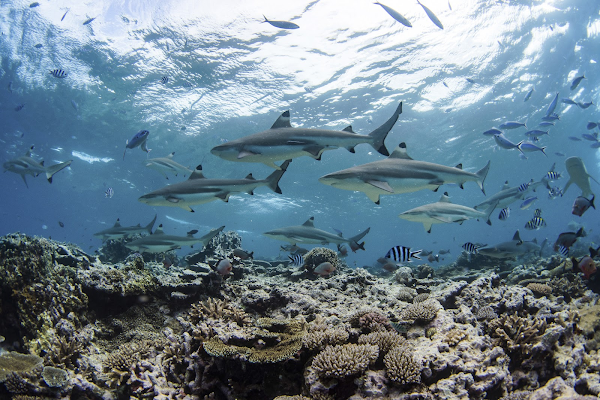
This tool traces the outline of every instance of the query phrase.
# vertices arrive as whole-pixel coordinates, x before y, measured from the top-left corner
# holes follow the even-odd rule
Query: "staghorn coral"
[[[405,338],[394,331],[376,331],[368,334],[359,336],[358,341],[359,344],[368,344],[377,345],[381,356],[385,355],[393,348],[400,345],[406,345],[407,341]]]
[[[428,293],[420,293],[413,298],[413,303],[419,303],[424,302],[429,299],[430,294]]]
[[[84,348],[84,344],[80,338],[68,338],[64,336],[55,336],[50,342],[50,347],[46,350],[46,354],[44,356],[44,364],[53,366],[59,368],[64,368],[75,369],[76,362],[79,358]]]
[[[386,374],[391,381],[404,385],[412,383],[419,383],[421,380],[421,374],[422,366],[420,362],[414,359],[411,353],[411,349],[407,346],[396,346],[390,350],[384,358],[384,362],[386,369]]]
[[[401,319],[412,323],[419,322],[428,322],[432,321],[435,317],[437,313],[442,307],[437,300],[428,300],[423,302],[410,305],[404,309],[401,313]]]
[[[490,321],[487,328],[490,336],[494,344],[503,348],[511,358],[511,361],[515,364],[521,364],[522,361],[532,356],[534,347],[539,342],[540,342],[547,327],[546,321],[538,318],[534,318],[530,317],[526,318],[515,315],[505,315],[497,319]]]
[[[585,292],[588,288],[579,275],[571,274],[567,274],[566,276],[558,277],[552,279],[548,284],[552,289],[553,293],[557,296],[563,296],[567,303],[574,299],[580,298],[584,296]]]
[[[195,324],[207,318],[214,319],[221,319],[227,321],[232,321],[241,326],[247,325],[251,322],[249,315],[242,310],[229,304],[227,301],[209,297],[210,298],[192,305],[189,312],[189,318],[191,322]]]
[[[551,294],[552,292],[552,287],[546,284],[531,282],[533,283],[529,283],[526,287],[531,290],[534,294],[543,296],[547,296]]]
[[[320,375],[326,377],[344,378],[350,376],[359,374],[365,371],[369,365],[377,359],[379,351],[377,345],[363,344],[343,344],[345,345],[328,346],[314,357],[311,367]]]
[[[321,247],[314,248],[304,255],[304,267],[311,275],[317,266],[325,262],[330,262],[337,272],[341,268],[341,263],[339,258],[336,252],[330,249]]]
[[[322,316],[318,315],[316,319],[309,324],[307,333],[303,338],[303,346],[310,350],[322,350],[327,346],[345,343],[349,337],[348,331],[342,327],[330,327]]]

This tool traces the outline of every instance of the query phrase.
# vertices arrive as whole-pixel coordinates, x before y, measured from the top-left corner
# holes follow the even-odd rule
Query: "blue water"
[[[359,145],[354,155],[343,149],[325,152],[321,162],[305,157],[295,159],[281,181],[282,196],[261,187],[253,197],[245,194],[195,207],[195,214],[177,208],[151,207],[136,201],[140,195],[185,178],[168,179],[144,166],[147,155],[138,148],[129,150],[122,161],[126,140],[142,129],[149,130],[150,158],[176,152],[175,161],[193,168],[201,163],[208,178],[266,177],[272,170],[264,165],[227,162],[209,153],[215,145],[269,128],[283,110],[291,110],[293,126],[341,129],[351,123],[356,133],[366,134],[389,118],[401,100],[405,109],[385,142],[390,151],[404,140],[412,158],[453,166],[462,161],[465,170],[476,171],[492,160],[485,186],[488,196],[496,193],[507,179],[512,186],[542,177],[554,162],[565,176],[564,160],[571,156],[581,156],[590,174],[600,180],[598,151],[585,140],[574,142],[567,137],[585,134],[588,121],[600,121],[598,110],[600,3],[593,1],[452,1],[428,0],[426,4],[440,19],[446,29],[437,29],[417,3],[386,2],[411,21],[412,29],[397,23],[379,6],[365,1],[325,2],[282,2],[261,0],[198,4],[192,1],[100,2],[77,5],[67,1],[42,1],[32,9],[29,2],[7,1],[0,6],[0,106],[2,162],[18,157],[34,144],[34,157],[48,164],[73,159],[72,167],[55,175],[53,183],[28,176],[29,189],[15,173],[0,174],[0,235],[17,231],[72,242],[91,252],[102,244],[92,234],[113,225],[118,217],[124,225],[147,224],[156,212],[167,233],[180,234],[198,228],[201,234],[222,225],[241,234],[245,248],[265,257],[277,257],[281,243],[260,234],[281,226],[298,225],[314,215],[316,227],[332,232],[339,228],[348,238],[370,226],[364,251],[348,256],[349,265],[371,264],[395,244],[432,250],[451,249],[450,262],[465,241],[491,243],[510,239],[518,228],[524,240],[548,238],[552,243],[572,220],[586,227],[593,241],[599,213],[591,209],[582,218],[571,215],[571,204],[581,191],[573,185],[564,197],[549,201],[545,190],[537,191],[538,203],[521,212],[515,203],[508,221],[497,221],[496,210],[491,228],[481,221],[436,225],[428,235],[421,224],[400,220],[397,214],[419,205],[436,201],[445,190],[456,203],[472,206],[486,198],[472,181],[463,189],[444,185],[438,193],[427,191],[383,197],[378,207],[362,193],[354,193],[319,184],[318,178],[327,173],[383,158],[368,145]],[[588,110],[559,103],[560,120],[541,141],[549,154],[527,153],[528,159],[521,158],[518,151],[501,149],[481,132],[507,121],[525,121],[534,129],[556,92],[580,102],[595,102]],[[548,227],[532,232],[523,228],[535,208],[541,208]],[[301,29],[285,31],[261,22],[263,14],[272,19],[294,21]],[[504,132],[515,143],[525,138],[523,128]],[[68,72],[68,78],[56,79],[47,72],[59,68]],[[575,91],[569,90],[572,80],[585,72],[586,77]],[[532,86],[536,89],[528,102],[522,101]],[[115,189],[113,198],[104,197],[108,187]],[[592,182],[592,190],[600,192],[599,184]],[[566,177],[555,184],[565,186]]]

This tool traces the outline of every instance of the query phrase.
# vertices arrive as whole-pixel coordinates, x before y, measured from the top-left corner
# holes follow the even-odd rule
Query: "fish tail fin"
[[[596,249],[592,248],[594,247],[589,247],[589,250],[590,256],[592,259],[596,257],[598,254],[600,250],[600,246]]]
[[[370,227],[364,231],[355,236],[348,239],[349,242],[355,241],[358,245],[359,243],[359,241],[365,236],[369,233],[370,229]]]
[[[51,166],[46,169],[46,175],[47,179],[51,184],[53,175],[65,168],[69,166],[72,162],[74,160],[70,160],[65,162],[54,165]]]
[[[372,141],[370,143],[373,148],[381,154],[385,156],[389,156],[389,152],[385,146],[384,142],[388,134],[398,119],[399,116],[402,112],[402,101],[400,103],[391,118],[390,118],[383,124],[368,134]]]
[[[486,223],[491,226],[492,225],[491,222],[490,217],[493,212],[496,208],[499,202],[499,201],[494,202],[496,203],[491,204],[485,212],[487,216],[487,218]]]
[[[484,182],[489,170],[490,166],[490,161],[488,161],[488,163],[480,170],[475,174],[479,177],[478,178],[476,182],[485,196]]]
[[[411,257],[416,259],[421,260],[420,253],[421,255],[422,250],[418,250],[416,251],[412,251],[410,255]]]
[[[145,228],[148,232],[150,234],[152,233],[152,229],[157,219],[157,215],[156,213],[154,218]]]
[[[292,160],[287,160],[279,167],[280,169],[273,172],[265,179],[269,188],[276,193],[281,194],[282,192],[278,184],[280,179],[286,171],[289,164]]]

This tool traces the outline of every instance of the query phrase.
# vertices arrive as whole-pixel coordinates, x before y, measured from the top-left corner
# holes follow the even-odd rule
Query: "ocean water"
[[[399,212],[438,200],[446,190],[454,203],[472,206],[486,199],[475,183],[442,186],[437,193],[426,191],[382,197],[380,206],[374,204],[362,193],[336,189],[319,183],[318,178],[330,172],[384,158],[366,144],[357,146],[355,155],[343,149],[324,152],[321,162],[305,156],[295,159],[281,180],[281,196],[260,187],[252,197],[246,194],[194,207],[195,214],[178,208],[148,206],[137,201],[139,196],[185,177],[166,178],[145,166],[146,158],[161,157],[174,151],[177,163],[193,168],[201,164],[207,178],[266,177],[273,169],[261,164],[228,162],[209,153],[213,146],[269,128],[283,111],[290,110],[293,127],[341,129],[350,124],[358,134],[367,134],[389,118],[400,101],[404,110],[385,142],[390,151],[404,141],[412,158],[475,171],[492,161],[485,185],[487,196],[495,194],[507,180],[512,187],[542,177],[554,163],[564,178],[554,183],[562,188],[568,179],[564,165],[566,157],[581,156],[590,174],[600,180],[598,151],[587,140],[573,141],[568,138],[599,131],[585,129],[589,121],[600,122],[599,104],[600,3],[586,0],[540,1],[427,0],[426,4],[444,24],[443,30],[436,27],[416,2],[385,2],[411,20],[412,29],[395,22],[379,5],[357,0],[325,2],[231,1],[222,2],[164,1],[79,3],[41,0],[35,8],[31,2],[5,1],[0,6],[0,138],[2,163],[18,157],[35,145],[33,156],[48,165],[72,159],[71,167],[56,174],[51,185],[42,177],[27,177],[28,189],[16,173],[0,173],[0,234],[19,232],[75,243],[90,253],[102,244],[92,233],[111,227],[119,217],[123,225],[147,224],[155,214],[167,233],[182,235],[195,228],[200,235],[222,225],[241,234],[244,248],[263,258],[282,257],[280,242],[260,235],[267,230],[301,224],[313,215],[316,227],[350,237],[370,226],[364,250],[347,257],[349,266],[371,265],[395,245],[432,250],[451,249],[443,262],[452,262],[465,242],[493,243],[510,239],[518,228],[524,240],[552,241],[573,221],[586,227],[588,239],[597,243],[598,212],[591,209],[582,217],[571,215],[571,205],[581,191],[573,185],[565,195],[552,201],[541,187],[535,194],[539,199],[530,209],[520,210],[516,202],[507,221],[499,221],[495,210],[491,226],[475,219],[461,224],[436,224],[428,235],[421,224],[398,219]],[[506,121],[522,121],[534,130],[557,91],[561,97],[594,104],[586,109],[558,102],[559,120],[539,142],[548,154],[528,153],[525,160],[517,150],[502,149],[481,133]],[[126,141],[143,128],[149,131],[149,156],[138,148],[124,152]],[[548,225],[534,232],[523,229],[537,207]],[[270,19],[292,21],[301,28],[287,31],[264,23],[263,14]],[[524,139],[525,127],[504,132],[514,143]],[[61,68],[69,74],[61,80],[48,73]],[[586,75],[576,90],[569,90],[574,77]],[[106,189],[114,188],[113,198],[104,197]],[[535,91],[526,103],[523,98],[532,87]],[[592,191],[600,191],[599,185],[592,181]]]

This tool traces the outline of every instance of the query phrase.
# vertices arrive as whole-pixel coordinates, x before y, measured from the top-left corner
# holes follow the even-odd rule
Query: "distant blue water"
[[[554,162],[565,175],[564,160],[570,156],[581,156],[590,174],[600,180],[598,150],[590,147],[591,141],[570,141],[569,136],[581,137],[589,121],[598,121],[600,3],[589,1],[454,1],[428,0],[427,5],[444,24],[444,31],[432,24],[418,4],[389,3],[413,23],[412,29],[395,22],[381,7],[364,1],[330,2],[319,1],[288,3],[261,1],[240,1],[200,7],[194,2],[151,1],[138,5],[109,2],[75,5],[67,1],[42,1],[33,9],[28,2],[8,1],[0,5],[0,106],[2,162],[18,157],[34,144],[34,159],[43,159],[47,165],[73,158],[72,168],[59,172],[51,185],[42,177],[27,177],[29,189],[15,173],[0,174],[0,235],[16,231],[73,242],[90,252],[102,243],[91,234],[113,225],[118,217],[124,225],[147,224],[156,212],[167,233],[182,234],[194,228],[202,234],[221,225],[242,235],[244,247],[259,255],[276,256],[282,243],[260,235],[269,229],[300,224],[315,215],[315,226],[331,232],[339,228],[348,238],[370,226],[364,251],[348,256],[350,266],[370,264],[394,245],[435,250],[451,248],[451,262],[465,241],[491,243],[510,239],[518,228],[524,240],[549,238],[552,243],[571,221],[584,225],[598,245],[598,211],[590,210],[582,218],[571,215],[571,204],[581,191],[573,185],[564,197],[549,201],[545,190],[537,191],[538,203],[523,212],[513,203],[510,219],[498,222],[496,210],[491,228],[481,221],[436,225],[428,235],[421,224],[400,220],[398,214],[416,206],[438,200],[445,190],[456,203],[472,206],[486,198],[472,181],[462,191],[456,186],[384,197],[377,207],[362,193],[354,193],[319,184],[318,178],[327,173],[383,158],[367,145],[358,146],[354,155],[343,149],[325,152],[321,162],[305,157],[295,159],[281,181],[282,196],[266,189],[195,207],[195,214],[176,208],[150,207],[137,201],[138,196],[183,178],[168,179],[144,166],[147,155],[138,149],[129,150],[122,161],[126,140],[142,129],[149,130],[150,157],[160,157],[176,151],[175,161],[192,168],[202,163],[206,177],[241,178],[250,173],[263,179],[273,170],[263,165],[227,162],[209,153],[214,145],[269,128],[283,110],[290,109],[292,126],[340,129],[351,123],[356,133],[366,134],[390,117],[401,100],[405,109],[385,143],[390,151],[405,140],[412,158],[453,166],[462,161],[465,170],[476,171],[491,159],[491,168],[484,187],[491,196],[508,180],[511,186],[541,178]],[[493,139],[481,133],[506,121],[523,121],[534,129],[557,91],[560,97],[595,104],[585,110],[559,103],[560,120],[540,142],[549,154],[528,153],[525,161],[516,150],[498,149]],[[548,227],[532,232],[523,228],[535,208],[541,208]],[[268,18],[294,21],[301,29],[285,31],[261,22],[265,14]],[[504,133],[515,142],[525,139],[522,128]],[[59,68],[68,72],[68,78],[58,80],[47,72]],[[576,90],[569,90],[572,80],[585,72],[585,78]],[[522,101],[532,86],[536,89],[528,102]],[[103,193],[112,186],[115,195],[108,200]],[[600,194],[600,186],[592,182],[592,189]],[[555,183],[563,188],[565,178]]]

